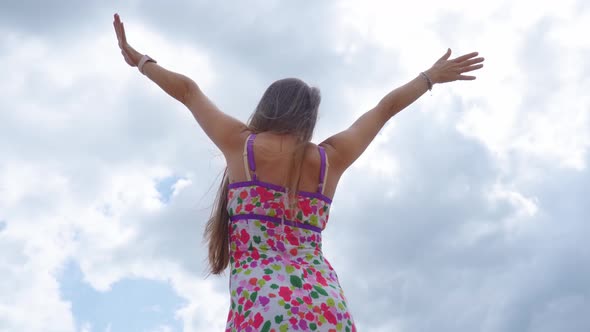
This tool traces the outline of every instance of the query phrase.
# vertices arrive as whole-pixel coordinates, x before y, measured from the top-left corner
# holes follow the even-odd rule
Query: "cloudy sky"
[[[276,79],[295,76],[321,88],[323,99],[314,143],[348,127],[358,116],[375,105],[383,95],[425,70],[450,47],[454,56],[476,50],[487,59],[476,81],[438,85],[414,104],[394,117],[339,183],[324,240],[324,253],[337,271],[359,331],[393,331],[578,332],[590,330],[590,250],[586,242],[590,235],[590,38],[590,5],[584,0],[488,1],[288,1],[130,1],[125,4],[96,1],[1,1],[0,22],[0,331],[55,332],[84,331],[222,331],[229,307],[228,276],[205,278],[206,251],[201,236],[226,161],[194,120],[191,113],[124,62],[117,47],[111,14],[120,12],[131,44],[168,68],[191,76],[220,108],[245,122],[267,86]]]

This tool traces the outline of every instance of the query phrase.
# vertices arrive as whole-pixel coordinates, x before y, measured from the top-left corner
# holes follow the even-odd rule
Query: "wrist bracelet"
[[[433,84],[429,77],[423,72],[419,73],[427,80],[428,86],[428,90],[432,91]]]
[[[152,62],[156,63],[158,62],[146,54],[144,55],[143,55],[139,62],[137,66],[139,71],[143,74],[145,75],[145,73],[143,71],[143,66],[144,66],[146,62]]]

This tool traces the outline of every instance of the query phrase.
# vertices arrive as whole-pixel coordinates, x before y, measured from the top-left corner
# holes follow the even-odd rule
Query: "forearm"
[[[148,78],[154,82],[168,94],[177,100],[186,105],[186,97],[192,87],[196,86],[195,82],[189,78],[181,74],[173,72],[164,68],[156,63],[152,62],[147,62],[143,67],[143,71]]]
[[[386,118],[389,119],[402,110],[414,102],[428,90],[428,81],[419,73],[413,80],[395,89],[386,95],[379,103],[378,107],[386,112]],[[429,75],[428,70],[425,75]]]

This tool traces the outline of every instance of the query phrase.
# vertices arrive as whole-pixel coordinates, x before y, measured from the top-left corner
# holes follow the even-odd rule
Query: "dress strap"
[[[325,184],[327,177],[329,165],[327,157],[327,155],[324,148],[318,145],[318,149],[320,154],[321,161],[320,174],[318,188],[317,192],[321,194],[323,194],[323,189],[324,191]]]
[[[248,137],[244,146],[243,158],[244,162],[244,167],[246,175],[249,181],[251,180],[250,171],[253,175],[253,180],[256,181],[257,177],[255,172],[256,170],[254,156],[253,145],[256,134],[252,133]]]

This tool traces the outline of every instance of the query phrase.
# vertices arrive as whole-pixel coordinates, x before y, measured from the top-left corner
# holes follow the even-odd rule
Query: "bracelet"
[[[143,66],[144,66],[146,62],[152,62],[156,63],[158,62],[146,54],[144,55],[143,55],[139,62],[137,66],[139,71],[143,74],[145,75],[145,73],[143,71]]]
[[[423,72],[419,73],[427,80],[428,86],[428,88],[431,92],[433,85],[433,84],[429,77]]]

